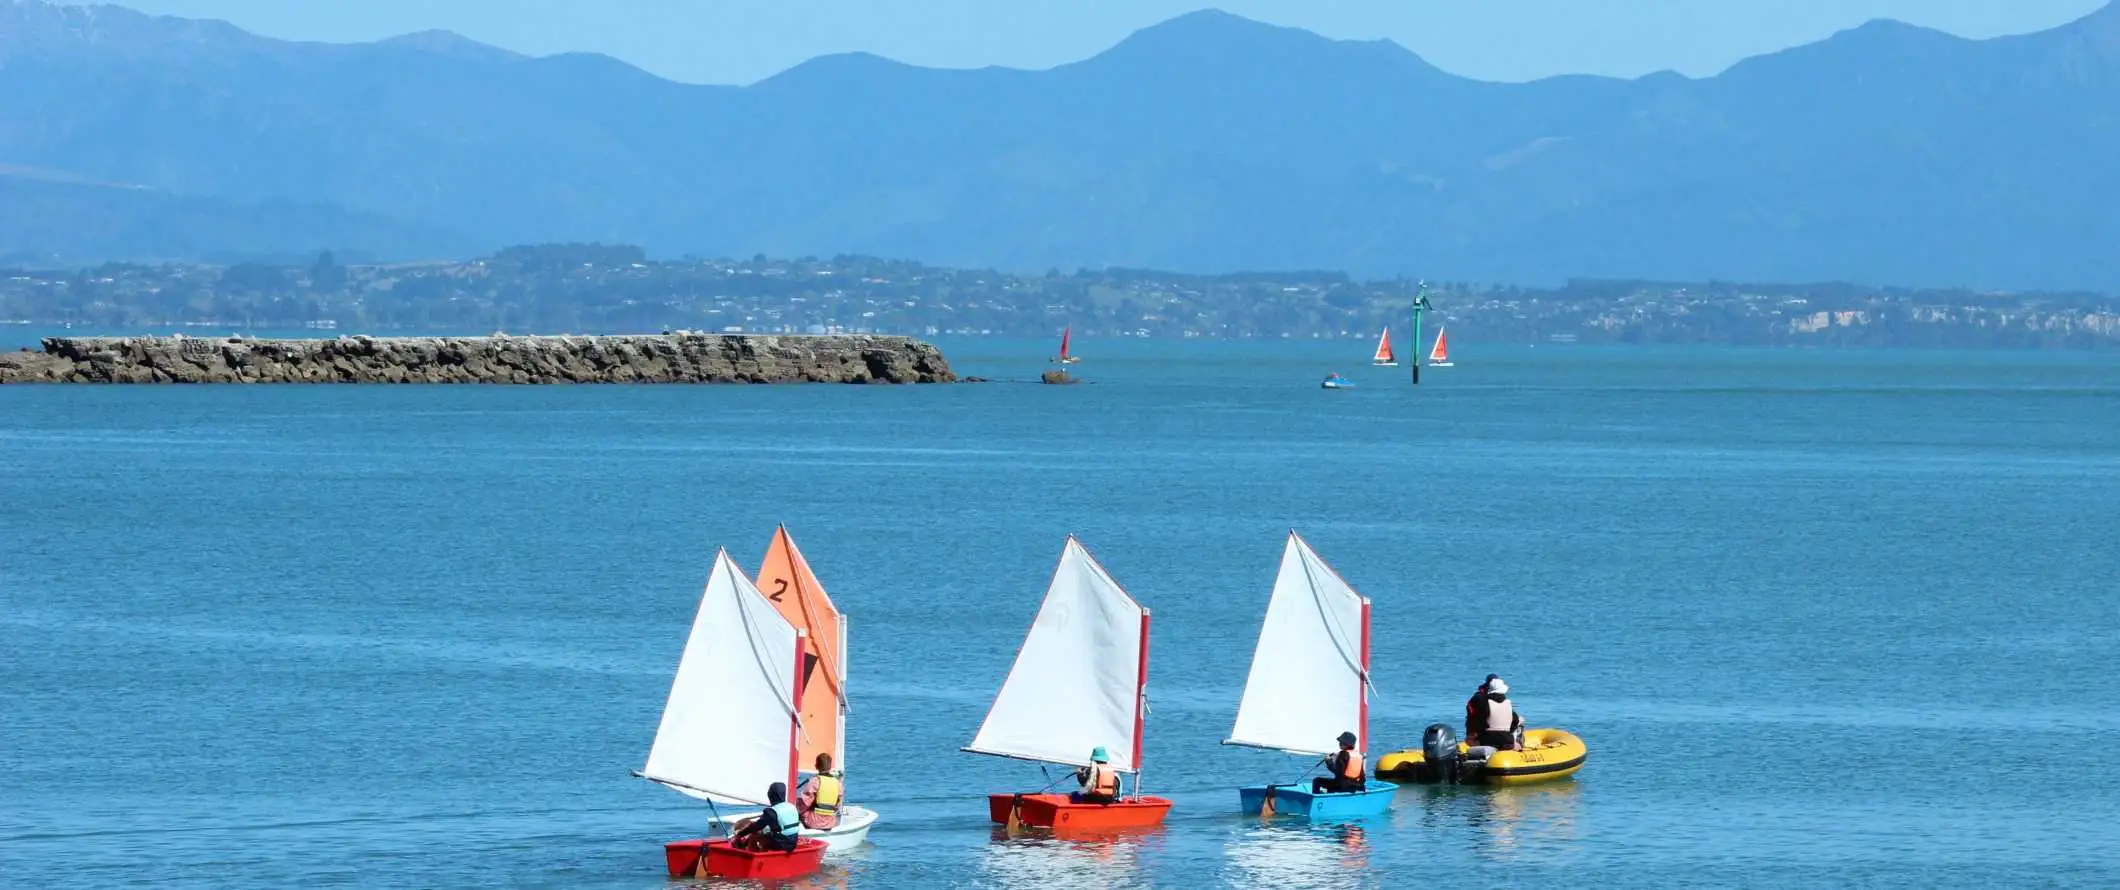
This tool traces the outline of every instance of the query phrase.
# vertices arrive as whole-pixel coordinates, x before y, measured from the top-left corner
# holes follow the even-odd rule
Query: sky
[[[529,55],[590,51],[614,56],[666,78],[696,83],[749,84],[816,56],[857,50],[925,66],[1046,68],[1092,56],[1135,30],[1205,6],[1342,39],[1391,39],[1451,73],[1487,80],[1519,81],[1572,72],[1631,77],[1669,68],[1691,76],[1710,76],[1743,58],[1813,41],[1874,18],[1890,18],[1975,38],[2042,30],[2088,14],[2107,0],[120,0],[119,4],[152,13],[222,19],[266,36],[300,40],[362,41],[439,28]]]

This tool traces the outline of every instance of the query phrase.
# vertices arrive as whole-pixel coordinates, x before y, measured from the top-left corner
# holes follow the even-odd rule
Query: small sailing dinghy
[[[1368,742],[1370,604],[1317,555],[1298,534],[1290,530],[1231,736],[1223,743],[1321,757],[1337,752],[1336,737],[1345,730],[1356,734],[1355,753],[1365,754]],[[1362,791],[1313,794],[1308,784],[1247,786],[1239,790],[1241,808],[1247,813],[1306,817],[1315,820],[1357,818],[1381,814],[1390,808],[1397,785],[1372,778]]]
[[[1058,354],[1054,361],[1061,364],[1073,364],[1079,362],[1079,357],[1073,356],[1070,352],[1071,326],[1063,329],[1063,333]]]
[[[835,773],[845,776],[847,699],[845,691],[848,617],[838,610],[783,526],[776,530],[757,575],[757,587],[780,615],[807,636],[799,711],[802,729],[797,746],[798,771],[812,772],[818,754],[830,754]],[[849,850],[864,843],[879,814],[864,807],[847,805],[842,799],[837,826],[824,830],[804,828],[803,834],[826,842],[829,854]]]
[[[1453,363],[1448,359],[1446,340],[1446,328],[1439,327],[1438,333],[1428,360],[1428,365],[1432,367],[1454,367]]]
[[[718,823],[729,824],[720,807],[763,808],[768,785],[784,781],[793,792],[805,634],[785,621],[723,551],[717,554],[645,766],[633,774],[710,803]],[[730,840],[702,838],[665,843],[667,870],[671,877],[717,877],[760,880],[799,877],[817,870],[827,846],[822,840],[801,837],[794,851],[750,851],[736,848]]]
[[[1168,799],[1139,793],[1150,613],[1133,600],[1071,534],[1039,611],[1011,669],[976,736],[964,751],[1076,768],[1090,766],[1092,750],[1103,748],[1120,777],[1133,775],[1133,792],[1108,803],[1078,802],[1068,794],[1039,792],[989,795],[990,816],[997,824],[1092,832],[1160,825],[1172,804]],[[1072,771],[1056,781],[1072,783]]]
[[[1389,328],[1386,326],[1382,333],[1373,357],[1372,365],[1383,367],[1395,367],[1397,364],[1391,343]]]

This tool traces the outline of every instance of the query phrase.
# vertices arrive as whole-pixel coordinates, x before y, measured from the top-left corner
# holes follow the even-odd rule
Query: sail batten
[[[1035,620],[986,717],[966,751],[1071,766],[1086,766],[1092,748],[1105,747],[1115,770],[1137,771],[1146,655],[1146,611],[1121,588],[1076,539],[1070,535]]]
[[[1366,623],[1367,603],[1292,530],[1286,543],[1234,725],[1226,743],[1309,754],[1330,754],[1332,741],[1340,732],[1355,732],[1359,751],[1367,748],[1366,705],[1369,692]]]
[[[696,798],[735,804],[759,804],[769,783],[790,779],[801,677],[796,672],[803,634],[781,617],[723,550],[717,554],[676,671],[657,732],[640,775]]]

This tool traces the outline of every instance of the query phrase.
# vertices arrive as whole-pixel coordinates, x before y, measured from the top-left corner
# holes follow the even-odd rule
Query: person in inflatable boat
[[[792,852],[797,848],[800,819],[794,807],[787,802],[787,789],[785,783],[773,782],[767,790],[768,805],[759,816],[748,821],[732,838],[734,845],[740,849],[759,851],[775,851]]]
[[[1118,771],[1109,764],[1109,756],[1106,747],[1098,746],[1091,753],[1091,765],[1077,770],[1075,775],[1083,789],[1070,795],[1071,801],[1077,803],[1095,803],[1106,804],[1114,802],[1119,795],[1120,779]]]
[[[1325,764],[1332,775],[1312,779],[1312,794],[1359,792],[1366,789],[1364,765],[1362,755],[1354,750],[1358,740],[1353,732],[1342,732],[1337,739],[1340,750],[1326,759]]]
[[[1485,699],[1479,703],[1476,719],[1468,729],[1477,729],[1476,735],[1469,736],[1469,744],[1492,747],[1498,750],[1516,750],[1522,726],[1521,715],[1515,712],[1513,705],[1507,698],[1509,688],[1503,680],[1497,677],[1488,682]]]
[[[1469,741],[1478,738],[1481,706],[1485,703],[1490,684],[1498,679],[1498,675],[1490,673],[1472,695],[1465,703],[1465,720],[1463,737]]]
[[[818,753],[814,760],[815,774],[801,783],[796,794],[795,804],[803,827],[814,830],[827,830],[837,827],[844,791],[842,778],[832,771],[833,759],[830,753]]]

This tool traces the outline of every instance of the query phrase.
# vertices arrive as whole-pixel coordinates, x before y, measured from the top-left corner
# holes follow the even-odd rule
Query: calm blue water
[[[1361,362],[1369,344],[1081,342],[1088,387],[0,387],[0,883],[17,886],[654,888],[663,884],[659,842],[699,831],[700,805],[636,778],[715,547],[754,567],[776,522],[785,521],[855,626],[849,764],[853,796],[885,814],[872,847],[819,882],[846,887],[1378,887],[1432,880],[1467,886],[2110,884],[2120,880],[2120,786],[2105,744],[2119,733],[2120,366],[2096,355],[1460,348],[1418,391]],[[1531,724],[1572,727],[1593,749],[1577,781],[1543,788],[1402,791],[1393,816],[1355,831],[1262,826],[1234,813],[1235,785],[1301,772],[1280,756],[1222,747],[1285,532],[1295,526],[1376,604],[1377,736],[1410,747],[1490,670],[1504,674]],[[1002,842],[991,835],[982,794],[1043,785],[1037,766],[961,754],[1015,652],[1069,531],[1155,612],[1147,783],[1178,802],[1164,831],[1117,844]],[[1051,344],[946,343],[960,372],[1027,378]],[[1327,370],[1353,374],[1364,389],[1317,390]]]

